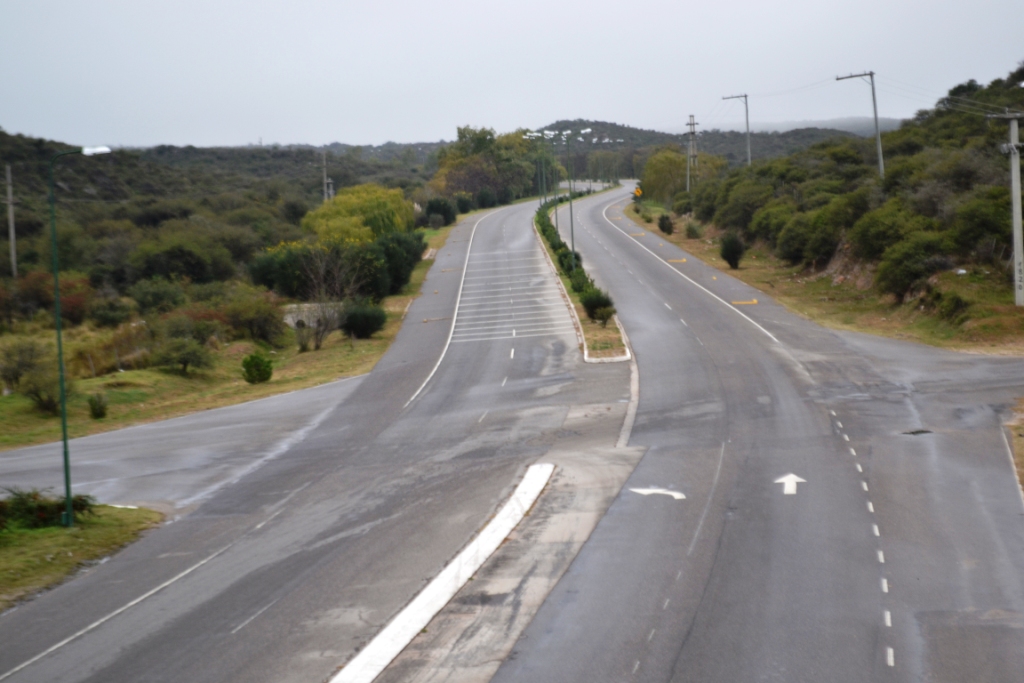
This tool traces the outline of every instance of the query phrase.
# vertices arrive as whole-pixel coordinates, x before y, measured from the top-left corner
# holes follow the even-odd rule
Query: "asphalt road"
[[[529,220],[536,205],[520,204],[462,220],[442,249],[392,348],[368,376],[257,402],[71,442],[77,490],[96,494],[104,502],[150,504],[171,511],[173,520],[114,557],[57,588],[0,616],[0,681],[321,681],[346,662],[464,546],[508,496],[527,466],[544,454],[574,406],[629,401],[629,364],[584,365],[566,308],[553,297],[553,276],[546,270]],[[0,453],[0,484],[60,487],[59,448],[51,446]]]
[[[904,342],[824,329],[784,310],[760,293],[629,222],[620,211],[628,197],[625,190],[576,202],[575,243],[590,274],[612,294],[635,351],[640,371],[640,403],[630,445],[649,448],[622,491],[492,680],[497,682],[648,681],[949,681],[1021,681],[1024,668],[1024,502],[1012,470],[1000,416],[1024,390],[1024,361],[947,352]],[[633,490],[659,488],[685,495],[639,494]],[[563,207],[560,224],[568,242],[568,214]]]

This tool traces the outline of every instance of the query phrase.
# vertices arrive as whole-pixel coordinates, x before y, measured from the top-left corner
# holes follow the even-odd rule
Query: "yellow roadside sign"
[[[634,193],[636,196],[640,196],[643,194],[641,188],[637,187],[636,189],[635,187]]]

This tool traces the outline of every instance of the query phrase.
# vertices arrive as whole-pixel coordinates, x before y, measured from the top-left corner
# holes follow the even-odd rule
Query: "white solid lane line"
[[[713,497],[716,489],[724,458],[724,449],[726,444],[723,440],[720,450],[719,458],[712,484],[702,513],[687,552],[687,556],[691,555],[699,536]]]
[[[538,498],[555,470],[553,464],[536,464],[530,466],[511,498],[474,539],[380,632],[337,674],[330,679],[330,683],[371,683],[470,579],[519,523]]]
[[[178,581],[215,558],[235,544],[231,543],[142,595],[126,604],[120,608],[97,620],[37,655],[0,676],[1,681],[36,662],[103,624],[108,621]]]

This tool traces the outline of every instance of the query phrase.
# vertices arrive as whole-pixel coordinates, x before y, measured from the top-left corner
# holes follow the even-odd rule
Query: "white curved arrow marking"
[[[807,481],[792,473],[790,473],[778,479],[773,483],[783,483],[783,493],[786,495],[795,495],[797,492],[797,483],[805,483]]]
[[[630,488],[629,490],[644,496],[655,494],[667,495],[676,500],[686,499],[686,497],[683,493],[662,488]]]

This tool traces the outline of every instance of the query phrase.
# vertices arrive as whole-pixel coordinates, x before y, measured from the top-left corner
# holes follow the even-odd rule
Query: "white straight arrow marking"
[[[792,473],[776,479],[774,483],[783,483],[783,493],[786,495],[795,495],[797,492],[797,483],[805,483],[807,481]]]
[[[629,490],[644,496],[647,496],[653,494],[658,494],[670,496],[674,499],[677,500],[685,499],[686,497],[683,493],[662,488],[630,488]]]

